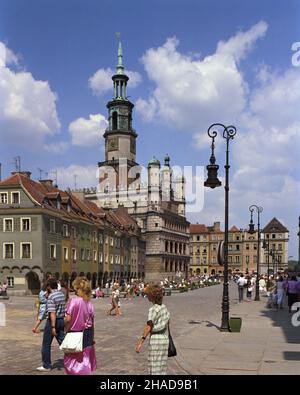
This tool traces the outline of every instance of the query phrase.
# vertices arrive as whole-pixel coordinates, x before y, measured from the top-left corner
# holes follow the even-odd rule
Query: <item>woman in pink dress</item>
[[[94,342],[94,308],[90,300],[92,290],[89,281],[84,277],[77,277],[73,283],[73,287],[76,293],[77,297],[73,298],[70,300],[66,309],[66,332],[78,332],[83,331],[83,351],[80,353],[73,353],[65,354],[64,363],[66,373],[70,375],[88,375],[97,368]]]

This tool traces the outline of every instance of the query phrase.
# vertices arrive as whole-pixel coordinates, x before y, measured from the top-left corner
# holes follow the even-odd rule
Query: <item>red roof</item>
[[[233,232],[240,232],[240,231],[236,226],[232,226],[230,230],[228,231]]]
[[[203,224],[191,224],[190,227],[190,234],[208,233],[209,233],[209,231],[207,227]]]

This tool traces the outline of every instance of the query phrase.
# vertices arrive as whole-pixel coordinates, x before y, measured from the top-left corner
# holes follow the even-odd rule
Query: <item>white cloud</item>
[[[68,149],[69,148],[69,144],[66,142],[58,142],[56,143],[44,144],[44,149],[49,152],[53,154],[61,154],[65,153]]]
[[[34,79],[31,73],[22,71],[16,72],[9,68],[9,64],[17,64],[18,60],[15,54],[11,51],[1,42],[0,51],[0,130],[1,140],[8,143],[18,144],[24,146],[32,146],[32,141],[34,141],[36,146],[42,143],[46,136],[53,136],[61,128],[56,109],[57,96],[51,89],[47,81],[41,81]]]
[[[207,126],[220,119],[225,123],[234,122],[243,111],[246,104],[246,96],[248,92],[248,86],[244,79],[242,74],[238,67],[238,63],[253,46],[257,39],[264,36],[268,25],[264,22],[260,22],[247,31],[239,33],[226,42],[220,41],[215,53],[200,60],[180,53],[177,49],[179,42],[176,37],[168,38],[162,47],[147,50],[142,59],[146,71],[150,80],[155,83],[155,88],[147,100],[141,99],[137,101],[137,111],[148,121],[159,118],[163,121],[177,128],[191,131],[206,130]]]
[[[98,183],[97,179],[98,171],[98,167],[94,165],[86,165],[84,166],[73,164],[67,167],[62,167],[49,170],[51,174],[57,171],[58,184],[59,188],[64,190],[68,188],[73,189],[75,188],[75,179],[76,181],[76,187],[79,188],[95,187]]]
[[[112,76],[116,73],[110,68],[105,69],[101,68],[94,73],[94,75],[89,78],[89,86],[92,90],[95,95],[100,96],[108,91],[113,92],[113,87]],[[137,72],[127,70],[126,73],[129,78],[130,88],[134,88],[142,81],[141,75]]]
[[[103,115],[99,114],[90,114],[88,119],[83,118],[79,118],[70,123],[69,127],[69,131],[71,135],[72,139],[72,144],[78,146],[83,146],[87,147],[96,145],[101,141],[102,135],[107,127],[108,123]]]

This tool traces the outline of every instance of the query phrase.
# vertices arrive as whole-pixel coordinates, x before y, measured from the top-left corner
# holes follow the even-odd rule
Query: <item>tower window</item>
[[[115,110],[112,115],[112,128],[113,130],[117,130],[118,128],[117,124],[118,114]]]

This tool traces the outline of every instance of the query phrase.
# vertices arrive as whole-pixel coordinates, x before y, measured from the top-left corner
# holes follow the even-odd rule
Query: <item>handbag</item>
[[[83,331],[81,332],[68,332],[59,348],[65,353],[81,353],[83,350]]]
[[[170,332],[169,322],[168,324],[168,328],[169,340],[168,353],[168,357],[173,357],[177,355],[177,351]]]
[[[69,353],[81,353],[83,350],[83,339],[84,330],[80,331],[81,332],[68,332],[59,348],[62,351],[66,354]],[[85,326],[84,326],[86,329],[87,322],[85,322]]]

